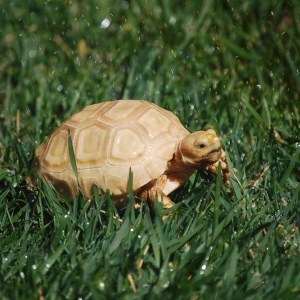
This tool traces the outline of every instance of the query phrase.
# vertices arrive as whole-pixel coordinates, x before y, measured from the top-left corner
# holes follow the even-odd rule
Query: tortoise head
[[[182,155],[182,159],[188,164],[195,169],[202,169],[209,165],[214,163],[218,161],[221,156],[221,150],[220,141],[216,134],[214,130],[210,129],[206,131],[198,131],[190,134],[184,138],[181,142],[180,147],[180,151]]]

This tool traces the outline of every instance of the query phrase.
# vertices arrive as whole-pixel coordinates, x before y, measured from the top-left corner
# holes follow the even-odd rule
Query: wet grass
[[[158,295],[166,299],[296,299],[300,294],[299,256],[300,252],[299,219],[300,164],[299,159],[300,7],[297,1],[169,1],[87,1],[83,3],[56,1],[17,1],[1,1],[0,8],[0,52],[0,218],[0,299],[155,299]],[[128,98],[149,100],[176,113],[190,131],[214,127],[222,138],[222,142],[231,162],[238,171],[232,179],[230,189],[218,184],[220,179],[196,173],[184,187],[172,194],[178,219],[162,222],[159,205],[154,220],[150,215],[147,205],[142,205],[138,213],[130,206],[119,214],[115,209],[109,195],[84,203],[80,196],[72,203],[60,203],[50,186],[41,184],[37,195],[29,194],[23,181],[29,172],[34,150],[62,121],[86,105],[103,101]]]

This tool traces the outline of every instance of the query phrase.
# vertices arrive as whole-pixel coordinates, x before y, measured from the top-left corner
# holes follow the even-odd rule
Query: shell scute
[[[131,126],[122,126],[113,128],[110,142],[108,148],[108,157],[107,161],[111,164],[118,165],[129,166],[138,164],[141,162],[150,154],[151,148],[140,131],[135,128]]]
[[[138,191],[139,189],[153,179],[149,175],[143,164],[143,165],[136,165],[131,167],[131,170],[133,174],[133,191]],[[128,195],[129,188],[129,184],[126,192]],[[128,183],[129,181],[129,177],[128,178]],[[129,175],[129,173],[127,174]]]
[[[103,174],[103,182],[102,186],[100,183],[100,185],[105,191],[109,189],[112,194],[117,196],[121,195],[125,195],[128,191],[129,168],[122,166],[110,165],[109,164],[102,166],[104,167],[100,169]]]
[[[114,101],[115,105],[111,106],[110,109],[105,112],[98,117],[99,121],[109,125],[112,126],[116,126],[126,124],[128,124],[133,117],[139,112],[144,109],[145,109],[145,103],[147,102],[135,100],[130,102],[125,100],[120,100],[122,101]]]
[[[152,147],[158,143],[162,140],[167,139],[173,136],[174,130],[174,125],[169,118],[160,113],[161,112],[152,107],[142,112],[130,123],[140,129],[144,133],[146,138]]]
[[[87,169],[84,169],[80,171],[79,176],[79,183],[84,195],[89,198],[93,195],[93,185],[95,184],[100,187],[105,191],[104,186],[104,180],[103,175],[104,175],[101,169],[102,168],[91,168]]]
[[[95,105],[88,106],[82,110],[76,113],[67,120],[63,123],[71,127],[78,128],[85,126],[90,123],[95,121],[103,109],[103,105],[99,104],[95,104]]]
[[[77,129],[74,143],[75,147],[75,152],[77,163],[77,167],[80,169],[84,169],[94,167],[99,167],[106,163],[107,155],[107,146],[109,142],[111,128],[105,125],[98,122],[94,122],[94,123],[84,127]]]
[[[166,162],[172,159],[178,140],[172,137],[172,138],[165,140],[158,144],[154,147],[153,148],[151,152],[151,156],[154,157],[160,158],[162,160],[166,161]]]
[[[147,158],[142,164],[144,168],[147,172],[148,173],[151,180],[157,178],[161,175],[163,174],[166,169],[167,165],[167,161],[151,155],[152,156],[147,157]],[[150,181],[149,179],[148,182]]]
[[[40,158],[41,166],[47,170],[51,172],[63,172],[71,167],[70,159],[68,147],[68,130],[72,131],[67,126],[63,126],[60,130],[55,131],[55,132],[48,140],[44,149],[44,153],[40,153],[41,157]]]

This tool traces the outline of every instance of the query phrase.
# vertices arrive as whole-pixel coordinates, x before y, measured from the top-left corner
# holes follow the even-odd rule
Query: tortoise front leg
[[[172,200],[163,192],[164,187],[167,181],[167,176],[162,174],[159,178],[150,182],[141,189],[138,195],[141,199],[147,201],[150,205],[152,211],[154,211],[156,196],[157,194],[158,201],[163,202],[163,209],[167,209],[173,206],[174,204]],[[164,215],[163,219],[166,219],[171,213],[171,212],[166,215]]]
[[[230,172],[229,167],[227,162],[227,158],[224,150],[222,148],[221,156],[219,160],[215,163],[207,167],[206,168],[207,171],[213,173],[213,174],[217,174],[218,172],[218,166],[219,162],[221,163],[222,177],[224,183],[228,185],[229,184],[230,184],[229,178],[230,180]]]

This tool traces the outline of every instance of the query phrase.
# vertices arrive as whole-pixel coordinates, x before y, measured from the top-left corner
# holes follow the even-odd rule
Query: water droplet
[[[173,25],[176,24],[176,18],[172,16],[171,16],[169,20],[169,23]]]
[[[128,9],[129,5],[130,4],[126,1],[123,1],[121,4],[121,8],[124,9]]]
[[[100,285],[100,289],[104,289],[105,285],[103,282],[100,282],[99,287]]]
[[[38,268],[36,267],[38,266],[34,265],[32,267],[34,270]]]
[[[31,50],[30,52],[29,50],[29,54],[30,58],[34,58],[36,55],[36,50]]]
[[[101,28],[108,28],[111,22],[110,19],[106,18],[101,22]]]

